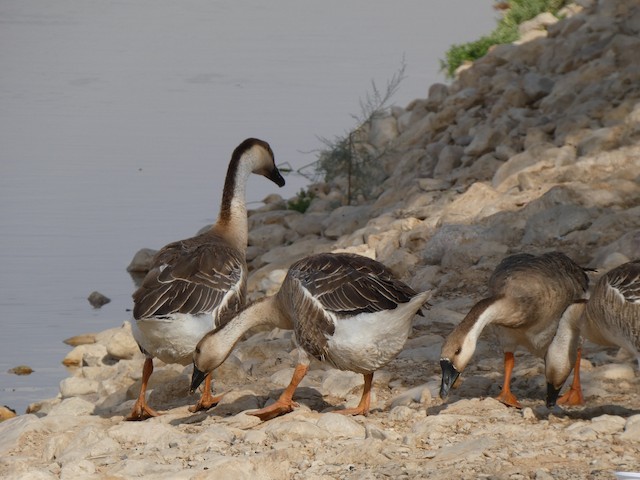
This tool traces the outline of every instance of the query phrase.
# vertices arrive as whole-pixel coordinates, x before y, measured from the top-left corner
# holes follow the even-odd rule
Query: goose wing
[[[606,280],[609,287],[613,290],[626,302],[631,303],[640,304],[640,260],[624,264],[620,267],[614,269],[606,275]]]
[[[213,312],[216,308],[235,309],[243,303],[246,274],[245,260],[242,253],[218,240],[209,238],[203,235],[186,240],[175,242],[166,246],[156,255],[151,269],[140,286],[133,294],[134,304],[134,318],[138,319],[175,313],[198,314]]]
[[[393,309],[399,304],[408,302],[416,293],[413,289],[393,277],[392,273],[382,264],[366,257],[352,254],[321,254],[308,257],[294,264],[290,269],[290,274],[327,310],[338,314],[349,315]]]
[[[553,283],[554,289],[561,288],[577,298],[582,298],[587,289],[589,281],[584,269],[571,260],[568,256],[560,252],[549,252],[539,256],[535,256],[527,253],[514,254],[504,258],[498,265],[489,279],[489,290],[493,295],[506,294],[517,297],[539,296],[544,289]]]
[[[337,321],[360,314],[395,309],[399,304],[407,302],[416,295],[415,291],[405,284],[395,279],[389,270],[383,265],[366,257],[350,254],[319,254],[302,259],[291,266],[279,294],[284,297],[282,301],[288,305],[294,316],[295,331],[297,342],[307,353],[320,360],[329,359],[327,338],[334,335]]]

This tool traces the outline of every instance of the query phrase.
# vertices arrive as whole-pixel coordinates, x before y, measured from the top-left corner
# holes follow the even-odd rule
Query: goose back
[[[147,318],[153,316],[164,316],[176,313],[196,315],[215,312],[214,318],[222,317],[225,313],[237,311],[244,303],[246,296],[246,261],[243,253],[229,246],[213,231],[208,231],[195,237],[171,243],[162,248],[155,256],[150,270],[140,286],[133,294],[135,319]]]
[[[496,297],[507,303],[507,308],[503,309],[504,314],[493,322],[499,326],[507,344],[524,346],[533,353],[539,356],[543,356],[555,334],[560,317],[569,305],[585,296],[588,286],[588,279],[585,270],[561,252],[550,252],[537,256],[524,253],[506,257],[496,268],[489,281],[489,291]]]
[[[585,314],[587,323],[586,328],[587,337],[596,343],[621,346],[630,351],[634,351],[637,356],[640,352],[640,260],[635,260],[613,269],[599,279],[586,306]]]
[[[331,337],[335,334],[340,322],[344,323],[360,315],[377,314],[396,309],[399,305],[406,304],[418,294],[407,285],[394,278],[392,273],[383,265],[364,256],[346,254],[322,254],[306,257],[292,265],[277,295],[284,308],[291,316],[297,343],[307,353],[319,360],[327,360],[338,368],[360,371],[357,366],[351,365],[347,368],[342,362],[332,358],[332,352],[329,344]],[[375,332],[360,331],[363,340],[375,336]],[[373,327],[370,323],[362,322],[359,328],[364,329]]]

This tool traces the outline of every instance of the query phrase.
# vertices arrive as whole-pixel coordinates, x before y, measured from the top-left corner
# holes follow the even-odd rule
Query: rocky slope
[[[292,261],[309,253],[341,249],[369,255],[385,263],[416,289],[433,289],[432,309],[416,321],[411,338],[398,358],[375,375],[373,411],[368,417],[343,418],[330,410],[358,402],[363,378],[315,363],[295,396],[301,406],[293,413],[265,423],[244,413],[277,396],[290,379],[293,363],[291,331],[253,331],[214,376],[215,390],[228,392],[221,404],[206,413],[190,414],[186,407],[196,399],[187,394],[191,366],[160,365],[153,374],[150,399],[165,415],[140,423],[122,422],[137,392],[142,360],[127,325],[81,339],[64,362],[78,365],[74,375],[61,382],[59,397],[32,405],[29,413],[0,423],[0,477],[5,478],[185,478],[345,479],[404,478],[494,478],[499,479],[614,478],[613,471],[640,471],[640,380],[635,363],[623,352],[586,343],[582,366],[586,406],[550,411],[544,407],[543,361],[523,352],[517,356],[513,388],[525,408],[509,409],[491,398],[498,393],[502,377],[502,352],[493,334],[486,331],[462,382],[445,404],[437,396],[439,351],[443,338],[485,292],[487,277],[501,258],[510,253],[561,250],[580,263],[604,271],[640,254],[640,4],[629,0],[581,1],[568,7],[561,22],[543,16],[523,26],[523,39],[516,45],[502,45],[461,72],[451,86],[432,85],[427,96],[374,121],[367,133],[371,149],[385,152],[379,165],[385,179],[375,201],[344,206],[344,180],[310,187],[317,195],[305,215],[285,208],[286,202],[274,196],[250,216],[251,297],[275,291]]]

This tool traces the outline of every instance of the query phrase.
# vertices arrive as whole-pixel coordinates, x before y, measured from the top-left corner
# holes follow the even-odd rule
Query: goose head
[[[505,307],[499,298],[490,297],[482,300],[475,304],[460,323],[449,335],[442,346],[440,363],[442,371],[442,378],[440,396],[443,400],[447,397],[450,389],[469,362],[474,354],[479,336],[486,325],[499,315]]]
[[[570,348],[566,343],[557,341],[557,336],[549,347],[545,356],[545,377],[547,382],[546,405],[549,408],[555,406],[560,392],[566,380],[569,376],[576,359],[576,354],[575,350]]]
[[[205,379],[206,375],[212,372],[223,363],[230,353],[233,345],[229,345],[229,341],[216,334],[220,329],[220,327],[206,334],[198,343],[194,351],[193,364],[193,370],[190,388],[191,394],[195,391]]]
[[[575,365],[580,338],[580,325],[585,320],[583,316],[586,304],[586,300],[577,300],[564,311],[560,319],[556,333],[545,355],[545,375],[547,383],[546,405],[549,409],[555,405],[560,391]]]
[[[440,363],[442,371],[442,376],[440,392],[441,399],[446,399],[452,386],[466,367],[475,352],[476,344],[469,335],[454,330],[445,341],[442,347],[441,354]]]
[[[280,187],[285,186],[285,181],[275,164],[274,154],[269,144],[262,140],[255,138],[248,138],[237,147],[233,153],[233,157],[241,158],[249,163],[252,173],[264,176],[275,183]]]

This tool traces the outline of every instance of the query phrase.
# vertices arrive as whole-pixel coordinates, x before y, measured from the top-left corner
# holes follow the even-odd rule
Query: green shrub
[[[347,178],[347,201],[349,205],[358,195],[368,200],[379,193],[379,187],[385,178],[385,173],[380,164],[380,158],[389,151],[385,149],[376,149],[367,142],[367,136],[369,128],[373,120],[387,114],[387,105],[403,79],[406,65],[403,58],[400,68],[387,83],[385,90],[381,92],[372,80],[372,91],[367,93],[364,100],[360,100],[361,116],[353,115],[358,125],[344,135],[336,137],[332,140],[320,138],[326,147],[319,152],[318,159],[312,164],[315,175],[329,182],[337,178]]]
[[[570,2],[566,0],[509,0],[507,9],[494,30],[488,35],[469,43],[451,46],[445,55],[446,59],[441,61],[441,67],[449,78],[453,77],[457,68],[467,61],[473,61],[485,55],[491,46],[499,44],[510,43],[518,39],[518,26],[522,23],[533,18],[542,12],[550,12],[555,15],[565,5]]]
[[[315,195],[311,192],[301,189],[298,193],[296,198],[292,199],[288,201],[288,209],[297,211],[304,214],[309,207]]]

